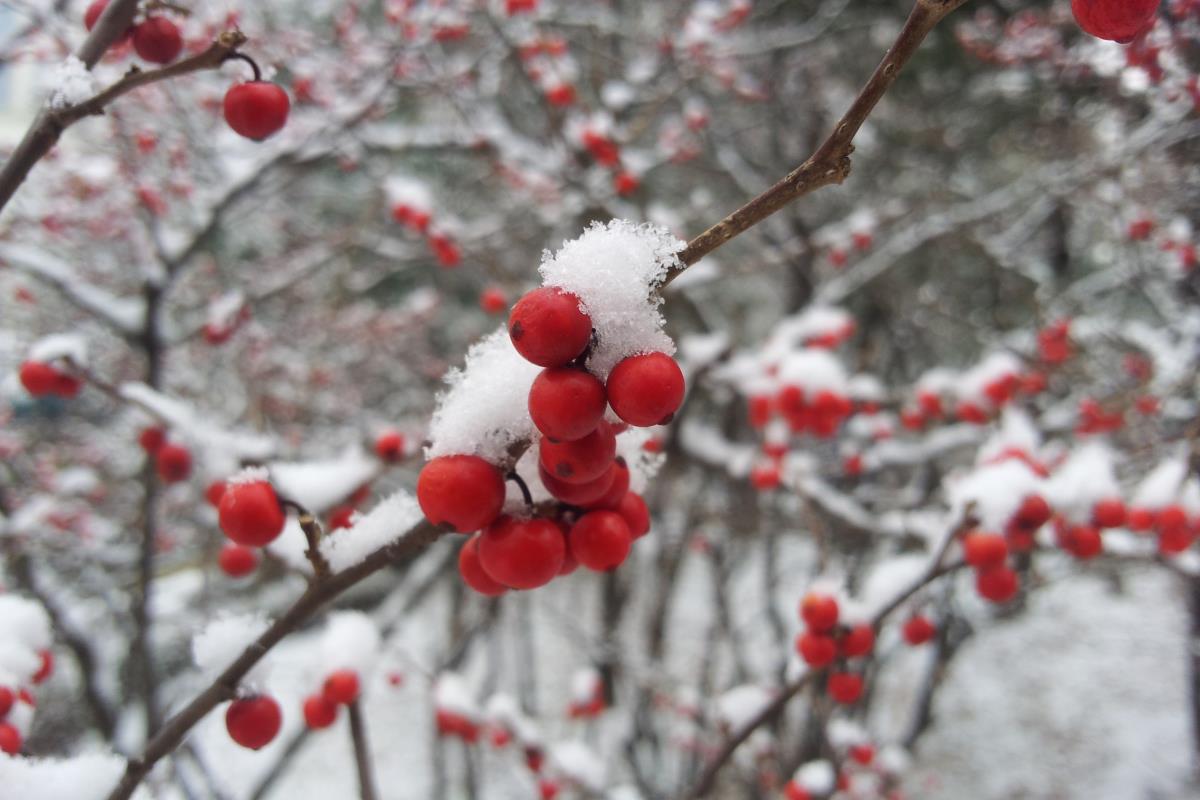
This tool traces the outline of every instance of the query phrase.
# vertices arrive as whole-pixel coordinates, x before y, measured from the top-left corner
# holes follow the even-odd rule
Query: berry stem
[[[256,61],[246,54],[237,51],[233,51],[224,56],[226,61],[235,59],[244,61],[250,65],[253,71],[254,78],[253,79],[254,82],[261,82],[262,78],[261,70]]]
[[[359,782],[361,800],[377,800],[378,796],[375,787],[370,753],[364,720],[361,710],[360,701],[356,699],[348,705],[349,724]]]
[[[524,479],[514,470],[510,472],[506,475],[506,479],[514,481],[518,486],[522,494],[525,503],[527,507],[532,508],[533,504],[531,493]]]
[[[299,524],[306,537],[308,546],[305,551],[305,555],[313,567],[316,581],[320,582],[327,578],[331,572],[330,565],[320,550],[319,545],[323,532],[320,525],[315,516],[307,509],[296,501],[281,497],[279,501],[282,508],[296,510]]]

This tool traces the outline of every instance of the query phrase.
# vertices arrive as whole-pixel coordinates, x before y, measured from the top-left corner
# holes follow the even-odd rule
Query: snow
[[[588,703],[597,696],[599,690],[602,686],[601,677],[598,671],[590,667],[586,667],[577,670],[572,674],[570,694],[571,700],[577,703]]]
[[[398,491],[377,504],[370,512],[355,519],[351,527],[338,530],[328,535],[321,541],[320,550],[335,571],[341,571],[363,561],[368,555],[397,540],[422,521],[424,517],[414,496],[404,491]]]
[[[662,330],[661,298],[656,289],[677,262],[676,254],[686,245],[663,228],[647,224],[639,225],[623,220],[612,220],[606,225],[595,223],[576,239],[566,242],[555,254],[545,253],[540,270],[546,285],[558,287],[579,297],[583,308],[589,315],[597,335],[597,342],[586,362],[589,370],[603,380],[618,362],[628,356],[650,352],[674,353],[674,343]]]
[[[126,760],[114,754],[88,753],[66,758],[33,758],[22,756],[10,756],[0,753],[0,783],[4,788],[6,797],[23,800],[103,800],[117,783],[126,767]],[[134,793],[134,800],[144,800],[150,796],[142,787]]]
[[[264,615],[257,613],[222,613],[207,623],[204,628],[192,638],[192,654],[194,662],[206,680],[214,679],[234,662],[269,626],[270,622]],[[260,660],[243,679],[243,683],[254,688],[260,688],[269,672],[269,657]]]
[[[322,513],[342,502],[363,485],[371,482],[381,469],[378,459],[357,445],[351,445],[345,449],[341,455],[328,459],[288,462],[270,462],[269,469],[274,484],[281,495],[297,502],[314,513]]]
[[[844,395],[848,392],[849,381],[844,368],[840,361],[831,353],[823,349],[802,349],[784,356],[779,363],[778,377],[781,384],[801,387],[807,392],[829,391]]]
[[[1002,532],[1025,498],[1032,494],[1049,494],[1043,491],[1043,484],[1025,462],[1016,459],[1009,459],[1001,462],[984,465],[965,476],[947,478],[946,492],[951,505],[951,514],[956,519],[962,519],[969,504],[974,504],[973,513],[982,528],[994,532]],[[1090,503],[1087,508],[1090,515]]]
[[[141,329],[145,314],[145,304],[139,299],[118,297],[79,278],[75,267],[48,254],[42,249],[28,245],[9,242],[0,242],[0,259],[12,266],[52,286],[80,308],[124,333],[134,333]]]
[[[454,672],[447,671],[439,674],[435,682],[433,693],[435,707],[439,710],[457,714],[469,720],[478,721],[482,716],[480,709],[465,679],[460,675]]]
[[[815,760],[802,765],[797,770],[793,778],[798,785],[812,793],[819,795],[826,795],[832,793],[836,785],[836,775],[833,765],[827,760]]]
[[[1166,460],[1154,467],[1138,485],[1134,491],[1131,500],[1131,506],[1148,509],[1160,509],[1175,502],[1179,499],[1188,471],[1187,458],[1180,457]]]
[[[327,673],[342,669],[353,669],[363,678],[370,674],[379,658],[381,642],[379,629],[366,614],[356,611],[340,611],[329,614],[320,643],[320,657],[323,669]]]
[[[49,101],[50,108],[60,110],[70,106],[79,104],[89,99],[96,93],[93,76],[88,70],[87,66],[76,56],[72,54],[56,67],[52,79],[52,89]]]
[[[270,482],[270,474],[268,469],[264,467],[247,467],[225,480],[226,487],[238,486],[255,483]]]
[[[208,325],[221,329],[228,328],[233,326],[246,303],[246,298],[244,293],[238,290],[232,290],[221,295],[210,303],[206,310],[206,320]]]
[[[1009,352],[997,352],[988,355],[978,364],[965,372],[959,377],[956,387],[957,396],[961,399],[985,403],[989,403],[985,390],[988,385],[1004,378],[1021,374],[1021,361]]]
[[[743,728],[774,700],[774,692],[759,685],[745,684],[730,689],[715,699],[714,716],[718,723],[732,731],[736,731]]]
[[[40,652],[50,647],[52,640],[50,621],[43,608],[35,601],[13,594],[0,594],[0,686],[26,685],[41,666]]]
[[[552,744],[548,753],[550,764],[555,771],[575,784],[590,792],[602,792],[606,784],[606,770],[603,762],[591,748],[579,741],[567,741]]]
[[[268,436],[241,431],[230,431],[203,418],[194,408],[184,401],[170,397],[142,383],[123,383],[118,390],[121,397],[143,408],[170,428],[172,434],[184,437],[207,451],[210,458],[221,461],[260,461],[272,455],[276,448],[275,440]]]
[[[1056,511],[1074,522],[1083,523],[1090,520],[1093,506],[1102,499],[1121,498],[1121,491],[1115,475],[1113,452],[1101,442],[1091,442],[1075,450],[1045,484],[1045,498]]]
[[[29,352],[30,360],[39,362],[48,363],[61,358],[66,359],[81,367],[86,367],[88,363],[88,350],[87,341],[83,336],[76,334],[54,334],[40,339],[31,346]]]
[[[388,177],[384,182],[384,192],[390,205],[407,205],[410,210],[429,213],[434,207],[432,195],[426,185],[417,179],[401,175],[394,175]]]
[[[501,328],[469,348],[463,369],[450,371],[446,379],[449,388],[440,397],[429,428],[427,458],[453,454],[473,454],[498,465],[506,460],[509,448],[518,442],[532,440],[535,429],[527,409],[529,388],[542,369],[525,360],[513,347],[506,329]]]

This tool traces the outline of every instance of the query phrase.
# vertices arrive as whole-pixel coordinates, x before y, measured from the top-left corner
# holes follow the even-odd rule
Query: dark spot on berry
[[[573,467],[567,462],[560,462],[555,465],[555,473],[561,478],[569,478],[573,473]]]
[[[519,341],[522,337],[524,332],[523,327],[519,321],[511,323],[509,331],[511,339],[514,341]]]

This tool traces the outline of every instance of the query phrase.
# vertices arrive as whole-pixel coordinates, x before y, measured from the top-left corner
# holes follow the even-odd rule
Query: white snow
[[[70,360],[81,367],[86,367],[88,363],[88,351],[87,340],[79,334],[69,334],[63,333],[44,337],[32,344],[29,350],[29,358],[34,361],[48,363],[61,358]]]
[[[552,744],[548,752],[550,764],[556,772],[587,791],[594,793],[604,791],[606,780],[606,771],[604,763],[596,753],[587,745],[579,741],[566,741]]]
[[[458,673],[447,671],[438,675],[434,685],[433,695],[435,707],[439,710],[455,713],[469,720],[476,721],[480,720],[482,716],[481,711],[473,693],[464,678]]]
[[[125,759],[113,754],[99,753],[86,753],[67,758],[33,758],[22,756],[10,756],[0,753],[0,786],[4,787],[5,796],[21,800],[103,800],[118,782],[126,766]],[[146,789],[141,788],[134,793],[135,800],[144,800],[149,797]]]
[[[52,640],[50,621],[41,605],[34,601],[15,594],[0,594],[0,686],[20,686],[28,683],[41,666],[40,652],[50,647]]]
[[[831,793],[836,785],[836,775],[833,765],[825,760],[815,760],[802,765],[797,770],[793,778],[798,785],[812,793],[819,795],[826,795]]]
[[[1037,493],[1045,495],[1042,482],[1024,462],[1016,459],[1008,459],[1001,462],[984,465],[964,476],[947,476],[946,492],[951,505],[951,514],[956,519],[961,519],[969,502],[974,504],[974,513],[983,529],[993,532],[1003,532],[1008,522],[1027,496]]]
[[[1131,506],[1148,509],[1160,509],[1175,502],[1179,499],[1188,471],[1186,458],[1178,457],[1166,460],[1154,467],[1138,485],[1131,498]]]
[[[1090,520],[1093,507],[1099,500],[1121,498],[1121,491],[1115,475],[1113,452],[1101,442],[1089,442],[1071,453],[1067,459],[1045,483],[1045,498],[1056,511],[1075,522],[1082,523]]]
[[[329,614],[320,643],[321,663],[326,673],[341,669],[351,669],[356,671],[362,680],[369,675],[378,660],[381,642],[379,629],[366,614],[356,611],[338,611]]]
[[[404,491],[398,491],[382,501],[367,513],[354,520],[351,527],[339,530],[323,538],[320,545],[320,550],[335,571],[340,571],[360,562],[370,554],[398,539],[423,520],[424,516],[414,496]]]
[[[273,437],[242,431],[228,430],[203,418],[193,407],[181,400],[167,396],[142,383],[123,383],[118,390],[122,397],[147,411],[167,425],[173,435],[181,436],[210,451],[212,456],[219,460],[262,460],[275,453],[276,443]]]
[[[775,692],[761,686],[752,684],[744,684],[730,689],[714,700],[714,716],[718,723],[733,731],[740,730],[773,701]]]
[[[357,445],[351,445],[340,455],[329,459],[288,462],[273,462],[269,464],[270,474],[277,489],[281,495],[297,502],[314,513],[321,513],[344,501],[360,487],[368,483],[378,474],[380,467],[378,460]]]
[[[83,62],[72,53],[56,67],[52,79],[52,89],[48,106],[57,110],[81,103],[89,99],[96,93],[93,76]]]
[[[270,622],[264,615],[257,613],[223,613],[207,623],[204,628],[193,637],[192,644],[193,661],[206,679],[213,679],[233,663],[249,645],[253,643],[269,627]],[[269,657],[260,660],[242,681],[251,686],[261,685],[269,671]]]

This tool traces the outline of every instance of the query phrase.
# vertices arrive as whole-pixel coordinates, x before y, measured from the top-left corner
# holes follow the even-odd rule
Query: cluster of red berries
[[[321,692],[309,696],[304,700],[302,709],[305,722],[309,729],[323,729],[332,725],[336,720],[339,706],[348,705],[356,701],[360,693],[360,681],[357,671],[350,669],[340,669],[329,674],[323,684]]]
[[[639,177],[628,169],[622,167],[619,147],[613,139],[605,134],[586,127],[581,136],[582,144],[597,164],[613,170],[612,181],[613,189],[619,196],[626,197],[637,191],[641,184]]]
[[[1124,427],[1125,421],[1122,410],[1106,411],[1094,398],[1082,398],[1079,404],[1079,418],[1075,427],[1076,433],[1081,435],[1106,433],[1116,431]]]
[[[1072,0],[1072,10],[1077,22],[1084,31],[1098,38],[1124,43],[1129,43],[1139,35],[1149,30],[1154,24],[1161,0]]]
[[[772,418],[781,417],[788,423],[789,430],[794,434],[810,433],[819,438],[830,438],[836,434],[845,420],[854,412],[854,404],[845,394],[831,390],[817,390],[809,397],[801,386],[787,385],[773,397],[766,395],[757,395],[750,398],[749,403],[750,423],[757,428],[764,427]]]
[[[1070,319],[1065,319],[1057,321],[1038,331],[1037,336],[1037,343],[1040,359],[1048,365],[1058,365],[1070,359],[1074,352],[1070,336]]]
[[[168,441],[166,432],[160,427],[152,426],[141,430],[138,439],[139,445],[147,455],[154,460],[156,473],[164,483],[175,483],[183,481],[190,477],[192,469],[192,455],[186,447]]]
[[[864,688],[863,676],[848,669],[846,661],[868,656],[874,648],[875,633],[871,625],[863,623],[854,625],[839,624],[839,608],[836,598],[828,594],[810,592],[803,599],[800,606],[800,617],[807,628],[797,636],[795,647],[802,659],[813,669],[821,669],[837,664],[828,677],[826,689],[830,697],[840,704],[852,704],[858,700]]]
[[[278,702],[268,695],[255,694],[233,700],[227,708],[225,719],[227,731],[234,742],[248,749],[259,750],[274,740],[282,725],[282,712]]]
[[[31,396],[37,398],[53,395],[66,399],[71,399],[78,395],[81,385],[80,380],[71,374],[62,371],[47,363],[36,361],[24,361],[19,370],[19,379],[22,385]]]
[[[15,756],[20,752],[23,742],[19,729],[11,722],[7,721],[10,713],[18,702],[31,706],[35,705],[34,697],[28,688],[22,687],[15,691],[7,686],[0,686],[0,752]],[[30,679],[34,686],[41,684],[53,674],[54,668],[53,652],[44,650],[39,653],[41,663],[37,671]]]
[[[834,268],[841,269],[845,267],[849,260],[851,250],[843,244],[832,245],[828,253],[829,261]],[[851,234],[851,243],[855,251],[864,252],[872,248],[874,236],[870,231],[858,231]]]
[[[168,64],[175,60],[183,50],[184,43],[182,33],[177,25],[165,16],[150,14],[142,21],[130,27],[117,42],[118,46],[132,40],[134,50],[143,60],[158,64]],[[91,31],[108,5],[108,0],[95,0],[85,9],[84,22],[87,30]]]
[[[432,225],[432,216],[429,211],[405,202],[397,202],[392,205],[391,214],[393,220],[417,233],[424,235],[428,245],[441,267],[452,268],[461,264],[462,255],[460,247],[448,233],[436,230]]]
[[[1198,537],[1198,522],[1190,519],[1184,508],[1177,504],[1170,504],[1157,509],[1134,507],[1127,510],[1126,525],[1136,533],[1156,535],[1159,552],[1165,555],[1173,555],[1185,551]]]

